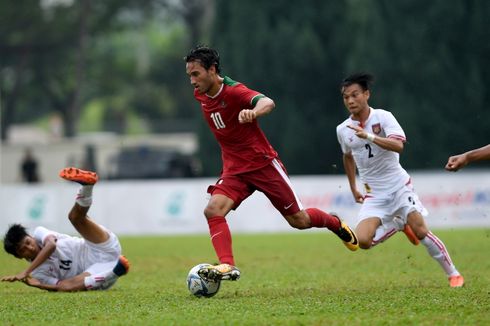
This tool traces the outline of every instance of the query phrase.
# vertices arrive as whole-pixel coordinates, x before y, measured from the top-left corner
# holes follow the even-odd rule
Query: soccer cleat
[[[448,278],[450,287],[454,288],[463,287],[464,283],[464,279],[462,275],[457,275],[455,276],[451,276]]]
[[[349,250],[354,251],[358,250],[359,247],[358,242],[357,236],[356,236],[354,231],[346,224],[341,220],[337,213],[330,212],[330,216],[331,215],[337,218],[340,224],[340,227],[337,232],[333,232],[342,240],[344,244]]]
[[[240,279],[240,273],[239,269],[234,266],[227,264],[220,264],[216,265],[207,265],[198,270],[198,275],[202,278],[207,281],[212,281],[217,282],[221,280],[230,280],[234,281]]]
[[[410,226],[411,225],[406,224],[403,229],[403,231],[410,242],[414,245],[419,245],[420,241],[419,240],[415,234]]]
[[[127,258],[126,257],[121,255],[117,263],[113,269],[114,274],[115,274],[120,277],[128,273],[130,268],[130,264]]]
[[[393,219],[393,222],[398,231],[403,231],[410,242],[414,245],[418,245],[420,242],[410,226],[411,225],[406,224],[403,219],[399,216],[395,216]]]
[[[64,179],[69,181],[73,181],[78,183],[82,185],[91,185],[95,184],[98,180],[98,177],[96,173],[91,171],[87,171],[72,167],[62,169],[59,173],[59,176]]]

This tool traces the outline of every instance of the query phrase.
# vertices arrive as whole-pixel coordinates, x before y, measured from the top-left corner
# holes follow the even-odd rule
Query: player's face
[[[365,90],[358,84],[354,84],[345,87],[342,91],[343,99],[345,107],[347,108],[352,115],[356,116],[360,114],[365,110],[369,109],[368,101],[370,94],[369,90]]]
[[[17,249],[17,253],[18,257],[26,259],[32,260],[36,257],[40,250],[40,249],[35,240],[35,239],[30,236],[26,236],[20,243]]]
[[[216,79],[216,75],[214,65],[208,71],[202,66],[200,62],[196,61],[187,62],[186,67],[186,73],[190,78],[190,82],[193,87],[197,89],[200,94],[209,93],[215,84]],[[212,93],[208,95],[213,95]]]

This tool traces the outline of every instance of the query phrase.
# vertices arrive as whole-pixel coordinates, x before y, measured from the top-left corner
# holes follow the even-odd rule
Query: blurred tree
[[[332,172],[332,166],[338,163],[340,156],[335,134],[335,126],[343,117],[338,89],[338,83],[343,74],[343,56],[345,44],[342,39],[344,26],[342,18],[346,5],[342,2],[309,1],[307,5],[293,6],[287,1],[272,1],[266,2],[254,0],[245,2],[217,0],[216,17],[213,32],[213,46],[219,49],[222,59],[223,73],[271,97],[276,103],[276,108],[270,116],[262,118],[260,122],[273,146],[277,149],[291,174],[306,173],[310,174]],[[216,147],[209,131],[203,129],[200,133],[201,139],[200,148],[205,156],[203,170],[209,174],[218,172],[220,163]]]
[[[488,143],[490,136],[487,125],[490,120],[490,111],[484,109],[489,99],[490,71],[489,65],[490,47],[490,34],[485,22],[490,12],[490,2],[475,0],[457,0],[449,3],[441,0],[428,2],[403,0],[396,2],[380,0],[371,2],[349,1],[348,18],[352,33],[352,46],[346,57],[349,70],[368,70],[374,72],[377,78],[371,102],[374,107],[384,108],[393,112],[407,133],[408,142],[402,159],[406,167],[414,169],[441,168],[449,155]]]
[[[60,112],[64,120],[66,136],[73,136],[75,132],[74,125],[79,113],[85,75],[85,66],[89,34],[93,35],[107,27],[106,22],[116,13],[122,1],[105,1],[103,5],[98,3],[92,4],[90,0],[75,1],[43,1],[19,0],[14,5],[4,2],[0,4],[0,10],[2,17],[0,25],[1,73],[2,85],[1,90],[5,98],[2,115],[2,139],[6,138],[8,126],[24,115],[33,119],[53,110]]]
[[[309,1],[307,5],[293,6],[287,1],[221,1],[217,2],[212,44],[221,51],[224,73],[268,95],[276,101],[277,110],[260,121],[272,143],[278,151],[292,174],[336,173],[342,165],[340,149],[335,136],[335,126],[347,118],[347,112],[343,106],[338,86],[342,78],[351,73],[359,71],[372,71],[377,78],[371,101],[372,106],[393,111],[404,128],[409,141],[402,159],[407,169],[441,168],[449,154],[485,144],[489,138],[487,125],[490,120],[490,111],[483,109],[488,99],[490,43],[482,40],[490,39],[489,31],[484,20],[490,13],[490,2],[475,0],[437,1],[405,0],[394,2],[386,0],[366,1]],[[206,174],[216,170],[220,163],[215,158],[217,149],[210,138],[210,133],[203,128],[200,132]]]
[[[194,42],[206,36],[205,24],[209,24],[213,0],[199,1],[143,0],[109,0],[100,2],[64,0],[42,1],[20,0],[13,4],[2,2],[0,6],[0,72],[2,103],[2,139],[6,139],[9,125],[18,122],[32,122],[45,116],[54,110],[60,113],[64,122],[65,135],[71,137],[77,133],[79,118],[83,107],[95,100],[105,113],[98,116],[107,121],[102,124],[109,130],[125,133],[128,116],[135,112],[148,122],[150,131],[165,131],[192,128],[192,119],[196,114],[192,97],[188,92],[190,88],[181,60],[188,47],[190,39]]]

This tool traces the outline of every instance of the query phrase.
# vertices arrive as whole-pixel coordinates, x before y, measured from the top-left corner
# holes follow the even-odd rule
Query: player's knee
[[[307,229],[311,227],[310,224],[309,220],[303,216],[297,214],[295,215],[287,216],[286,219],[290,225],[291,226],[294,228],[302,230],[303,229]]]
[[[368,241],[370,240],[362,240],[358,238],[359,243],[359,247],[362,249],[370,249],[372,245],[372,240]]]
[[[219,209],[214,205],[208,205],[204,210],[204,214],[207,219],[209,219],[215,216],[220,216]]]
[[[356,233],[358,240],[360,249],[370,249],[372,245],[372,243],[373,237],[360,233]]]

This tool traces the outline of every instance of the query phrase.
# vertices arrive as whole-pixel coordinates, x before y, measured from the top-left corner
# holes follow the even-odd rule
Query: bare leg
[[[356,228],[355,232],[358,238],[360,248],[367,249],[371,248],[376,231],[376,230],[381,224],[380,218],[376,217],[371,217],[361,221]]]
[[[103,228],[88,217],[87,214],[89,207],[85,207],[81,206],[77,203],[75,203],[68,216],[70,221],[74,227],[79,233],[83,238],[93,243],[103,243],[109,239],[109,235]]]

